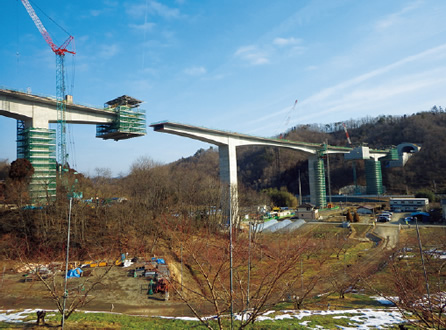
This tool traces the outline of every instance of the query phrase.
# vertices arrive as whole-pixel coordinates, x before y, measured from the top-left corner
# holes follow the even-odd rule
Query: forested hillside
[[[383,168],[383,183],[386,187],[388,193],[413,193],[420,190],[427,189],[437,193],[446,192],[446,178],[443,174],[446,164],[445,152],[446,148],[446,111],[440,107],[433,107],[431,111],[422,112],[408,116],[381,116],[374,118],[369,117],[345,121],[353,146],[364,144],[372,148],[388,148],[404,142],[416,143],[422,146],[421,151],[413,156],[404,168]],[[298,176],[300,171],[301,175],[303,194],[309,194],[308,177],[308,155],[302,152],[280,148],[251,146],[238,148],[238,167],[239,179],[245,186],[258,191],[268,188],[274,187],[278,188],[285,187],[292,193],[298,193]],[[321,143],[327,140],[330,145],[348,146],[342,122],[325,125],[303,125],[294,127],[283,133],[282,138],[293,141],[299,141]],[[332,192],[337,193],[340,188],[353,184],[352,162],[343,161],[343,156],[337,155],[330,155],[330,161]],[[205,173],[215,175],[213,168],[218,166],[217,149],[212,148],[208,150],[200,150],[193,156],[176,162],[170,166],[186,168],[194,164],[194,167],[201,167]],[[364,165],[362,161],[356,161],[358,184],[365,185]],[[206,165],[197,165],[201,162],[210,162]]]
[[[446,164],[446,111],[441,107],[434,106],[431,110],[411,115],[369,117],[345,121],[353,146],[365,144],[373,148],[387,148],[405,142],[415,143],[422,146],[421,151],[413,156],[404,168],[383,168],[383,183],[389,193],[412,193],[422,190],[430,190],[437,193],[446,193],[446,178],[443,174]],[[294,194],[298,194],[298,177],[300,171],[302,184],[303,194],[309,194],[307,153],[281,148],[247,146],[238,148],[238,174],[242,189],[258,191],[269,188],[285,188]],[[169,190],[179,190],[180,182],[190,189],[200,190],[199,185],[210,178],[218,179],[218,148],[211,148],[207,150],[200,149],[193,156],[181,159],[165,166],[167,175],[177,188],[169,186]],[[286,140],[320,143],[327,141],[331,145],[348,146],[342,122],[323,125],[316,124],[295,126],[282,133],[281,137]],[[352,162],[344,160],[342,155],[329,155],[332,193],[337,193],[340,188],[353,184]],[[365,185],[364,165],[362,161],[356,161],[358,184]],[[9,163],[2,162],[0,166],[0,180],[7,179]],[[123,178],[124,183],[132,179],[133,171],[127,178]],[[96,195],[104,195],[104,192],[92,191]],[[104,180],[99,172],[97,180]],[[115,191],[109,195],[120,194]]]
[[[165,233],[177,228],[204,228],[212,232],[218,231],[221,224],[216,210],[222,203],[221,187],[218,175],[218,152],[216,148],[205,150],[201,149],[193,156],[165,165],[158,164],[149,159],[141,158],[133,164],[128,175],[121,178],[110,178],[109,171],[98,169],[95,177],[85,177],[71,170],[58,187],[58,200],[40,209],[28,211],[29,197],[26,192],[26,174],[11,176],[10,165],[6,161],[0,164],[1,179],[6,179],[1,186],[1,197],[7,206],[0,211],[0,253],[15,259],[22,254],[53,255],[62,259],[65,225],[68,208],[66,197],[68,188],[83,192],[84,199],[73,204],[72,229],[73,252],[80,258],[86,257],[86,253],[118,253],[124,249],[152,254],[159,246],[159,242],[168,238]],[[443,173],[445,166],[446,113],[441,109],[435,108],[431,111],[403,117],[385,116],[346,122],[354,146],[365,142],[371,147],[385,147],[407,141],[422,144],[421,152],[413,156],[404,168],[383,169],[384,183],[390,193],[413,193],[423,190],[446,192],[446,180]],[[241,147],[238,153],[240,206],[248,213],[247,207],[272,204],[272,195],[261,193],[265,189],[284,187],[293,194],[298,194],[298,176],[301,172],[303,193],[309,194],[307,154],[285,149],[258,147]],[[294,127],[282,134],[284,139],[312,142],[327,142],[332,145],[347,145],[342,122],[331,125],[310,125]],[[341,155],[330,158],[332,191],[336,194],[341,187],[353,184],[352,164],[343,160]],[[358,160],[357,165],[359,184],[365,184],[364,165]]]

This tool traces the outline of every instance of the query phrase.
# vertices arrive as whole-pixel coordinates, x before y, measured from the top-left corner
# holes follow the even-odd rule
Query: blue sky
[[[313,1],[296,0],[284,1],[257,0],[253,1],[200,1],[196,0],[160,1],[143,0],[125,1],[102,0],[94,1],[75,1],[35,0],[31,3],[44,11],[35,10],[57,44],[61,44],[67,36],[44,15],[51,17],[74,36],[77,55],[66,57],[66,66],[69,73],[68,85],[76,103],[101,107],[104,102],[124,94],[143,100],[148,124],[165,120],[267,137],[276,135],[295,125],[311,123],[328,123],[384,114],[409,114],[429,109],[434,105],[446,106],[446,1],[353,0]],[[29,88],[36,94],[55,95],[55,56],[38,31],[19,0],[3,0],[0,12],[0,41],[0,87],[21,90]],[[70,125],[70,163],[83,173],[94,175],[96,168],[109,168],[114,175],[128,172],[131,164],[141,157],[147,157],[163,164],[194,154],[197,149],[210,146],[201,142],[148,130],[147,136],[118,142],[95,139],[95,126]],[[16,124],[14,119],[0,117],[0,159],[14,160],[16,156]]]

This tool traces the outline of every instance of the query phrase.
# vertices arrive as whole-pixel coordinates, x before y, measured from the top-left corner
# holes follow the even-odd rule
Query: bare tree
[[[412,252],[406,253],[402,253],[401,249],[397,249],[387,258],[387,262],[389,269],[388,276],[384,279],[393,285],[393,290],[389,292],[384,292],[381,290],[376,290],[377,293],[394,303],[405,317],[409,311],[410,315],[406,320],[418,328],[429,329],[446,329],[446,287],[444,279],[444,274],[446,267],[446,262],[441,257],[445,247],[443,240],[443,245],[437,250],[434,249],[427,252],[423,252],[425,255],[423,267],[420,257]],[[422,272],[424,267],[426,273]]]
[[[299,277],[298,262],[307,247],[305,243],[294,243],[286,239],[278,239],[269,235],[258,239],[252,243],[250,279],[248,283],[248,270],[247,265],[249,245],[245,236],[239,236],[234,243],[233,263],[234,285],[232,296],[235,313],[241,313],[245,316],[238,324],[238,328],[243,328],[252,323],[264,312],[266,307],[273,305],[282,300],[289,290],[291,284],[296,282]],[[172,278],[171,283],[176,294],[186,303],[197,318],[211,330],[212,325],[204,315],[205,311],[211,309],[216,318],[218,328],[223,328],[222,318],[229,314],[231,302],[231,295],[229,283],[229,260],[228,256],[229,248],[228,242],[224,236],[210,235],[204,232],[200,232],[195,235],[175,235],[176,246],[182,245],[183,261],[188,269],[194,274],[194,283],[189,283],[182,285],[178,279]]]
[[[75,286],[70,286],[67,288],[67,292],[64,292],[63,275],[63,271],[57,268],[50,268],[46,266],[41,266],[46,263],[37,263],[41,265],[36,267],[36,263],[31,263],[24,258],[21,258],[23,264],[30,272],[31,277],[42,282],[49,294],[63,320],[67,320],[76,310],[85,306],[93,300],[94,296],[92,294],[97,286],[101,284],[112,268],[113,264],[109,265],[104,269],[95,268],[92,272],[85,272],[80,274],[88,273],[77,282]],[[64,297],[67,297],[67,307],[64,306]]]

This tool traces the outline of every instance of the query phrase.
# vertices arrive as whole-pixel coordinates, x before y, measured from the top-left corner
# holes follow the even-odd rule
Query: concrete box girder
[[[56,100],[48,97],[44,97],[13,91],[0,89],[0,114],[7,117],[25,121],[27,127],[42,128],[48,128],[48,123],[57,123],[57,104]],[[66,106],[66,122],[76,124],[104,124],[111,123],[115,117],[114,111],[67,103]]]

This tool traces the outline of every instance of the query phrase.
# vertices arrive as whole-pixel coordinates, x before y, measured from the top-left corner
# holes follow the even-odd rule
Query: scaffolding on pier
[[[146,134],[146,125],[145,110],[139,109],[139,105],[143,102],[126,95],[122,96],[107,102],[104,107],[107,110],[113,111],[116,115],[112,123],[109,124],[97,125],[96,132],[96,137],[104,139],[112,139],[116,141],[144,135]]]
[[[55,199],[56,195],[56,131],[52,129],[36,128],[26,128],[23,121],[17,120],[17,158],[23,158],[30,161],[34,169],[34,173],[30,181],[29,190],[30,196],[32,203],[44,203]]]
[[[381,162],[377,160],[371,159],[367,159],[369,160],[365,160],[365,166],[367,190],[367,195],[378,195],[383,194],[384,188],[383,190],[382,179]]]

